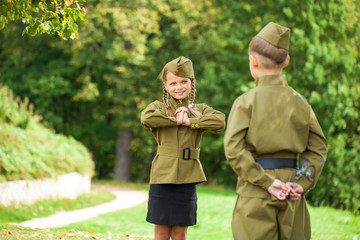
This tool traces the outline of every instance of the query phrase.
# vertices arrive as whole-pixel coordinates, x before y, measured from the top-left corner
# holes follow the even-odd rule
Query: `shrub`
[[[12,91],[0,85],[0,182],[7,181],[25,179],[35,179],[53,177],[72,172],[86,173],[93,174],[94,170],[94,166],[89,151],[79,142],[72,137],[57,134],[52,130],[43,126],[39,122],[39,117],[32,114],[32,108],[27,98],[22,102],[18,99],[14,99]]]

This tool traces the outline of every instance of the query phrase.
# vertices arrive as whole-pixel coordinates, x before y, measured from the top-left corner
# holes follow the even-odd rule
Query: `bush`
[[[37,179],[53,177],[72,172],[78,172],[82,174],[88,173],[93,174],[94,170],[94,166],[89,152],[84,146],[73,138],[58,134],[42,125],[38,122],[39,116],[32,116],[31,107],[28,111],[28,100],[22,102],[13,98],[12,91],[4,87],[0,86],[0,182],[7,181],[25,179]]]

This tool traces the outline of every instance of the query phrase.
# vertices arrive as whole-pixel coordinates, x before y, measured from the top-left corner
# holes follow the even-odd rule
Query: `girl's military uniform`
[[[192,107],[196,108],[204,115],[200,118],[195,118],[189,111],[190,127],[187,126],[177,125],[176,117],[169,117],[166,113],[166,109],[165,104],[159,101],[155,101],[147,106],[147,108],[142,111],[141,118],[142,125],[151,129],[152,133],[155,138],[158,145],[157,153],[152,163],[150,178],[150,184],[175,184],[198,183],[207,181],[199,158],[200,152],[199,146],[202,136],[203,131],[207,130],[215,132],[221,132],[225,126],[225,115],[204,104],[196,104]],[[181,107],[188,107],[188,98],[181,100],[170,98],[171,116],[173,116],[176,110]]]

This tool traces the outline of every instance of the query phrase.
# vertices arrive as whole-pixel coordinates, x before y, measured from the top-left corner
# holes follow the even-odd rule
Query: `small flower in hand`
[[[309,168],[311,167],[311,164],[308,162],[304,162],[302,167],[296,172],[296,175],[293,182],[290,186],[293,188],[295,188],[295,184],[301,177],[306,176],[304,177],[309,177],[311,176],[311,172]],[[320,161],[322,162],[325,160],[322,158],[320,158]]]

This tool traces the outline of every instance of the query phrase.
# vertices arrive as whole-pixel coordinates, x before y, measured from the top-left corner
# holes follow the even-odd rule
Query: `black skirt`
[[[196,188],[196,182],[191,184],[151,184],[149,192],[148,209],[146,221],[155,224],[159,225],[178,226],[191,226],[196,224],[197,199]]]

